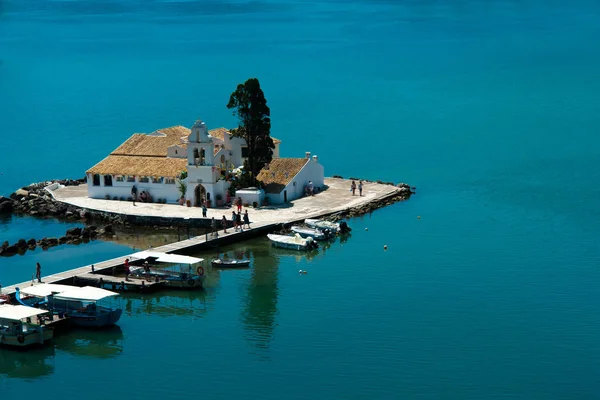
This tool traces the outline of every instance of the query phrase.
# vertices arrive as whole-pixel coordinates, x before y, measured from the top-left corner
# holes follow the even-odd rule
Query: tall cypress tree
[[[248,163],[249,171],[244,171],[244,173],[251,173],[252,183],[265,163],[269,163],[272,159],[274,144],[270,136],[271,121],[270,120],[270,110],[259,82],[257,78],[250,78],[244,83],[238,85],[236,89],[231,95],[226,108],[233,110],[233,115],[238,116],[238,127],[232,130],[233,135],[245,139],[248,149]]]

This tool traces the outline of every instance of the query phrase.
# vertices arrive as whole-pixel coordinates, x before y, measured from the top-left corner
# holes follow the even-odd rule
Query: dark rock
[[[30,246],[36,246],[37,244],[36,240],[33,238],[31,238],[31,239],[27,241],[27,245]]]
[[[55,246],[59,244],[59,240],[56,238],[48,238],[47,241],[50,246]]]
[[[104,234],[107,235],[112,235],[114,234],[114,230],[112,226],[113,225],[106,225],[104,228]]]
[[[78,237],[74,238],[71,241],[72,244],[76,244],[76,245],[81,243],[81,239]]]
[[[59,243],[62,244],[67,243],[67,242],[69,239],[65,236],[59,238]]]
[[[12,256],[18,253],[19,251],[18,247],[15,245],[11,245],[13,246],[9,246],[4,249],[3,250],[1,254],[4,256]]]
[[[5,248],[9,247],[9,243],[8,241],[4,241],[0,247],[2,249],[7,249]]]
[[[19,239],[16,245],[19,249],[27,248],[27,241],[24,239]]]
[[[82,232],[82,229],[78,227],[76,227],[68,230],[67,229],[66,236],[69,237],[77,237],[81,236]]]
[[[12,201],[9,200],[9,201],[0,202],[0,214],[5,214],[12,213],[14,209],[14,207]],[[5,199],[7,198],[3,198],[1,199]]]

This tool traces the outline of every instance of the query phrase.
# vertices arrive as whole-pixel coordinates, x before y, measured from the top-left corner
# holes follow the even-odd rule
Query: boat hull
[[[236,262],[232,262],[225,260],[213,260],[211,263],[214,268],[245,268],[249,267],[250,263],[250,260],[231,260]]]
[[[274,247],[286,249],[301,250],[307,250],[308,247],[305,245],[294,243],[279,242],[277,241],[272,240],[271,242]]]
[[[303,238],[311,237],[315,240],[325,240],[327,237],[324,233],[317,229],[305,229],[297,227],[293,227],[292,226],[291,231],[298,234]]]
[[[79,327],[92,328],[100,328],[116,324],[119,320],[122,314],[122,309],[115,309],[107,312],[103,312],[97,315],[86,315],[74,313],[69,313],[68,317],[72,325]]]
[[[22,343],[19,339],[17,335],[0,334],[0,345],[7,347],[26,347],[45,344],[45,343],[53,338],[54,332],[52,329],[47,328],[40,331],[29,332],[25,333],[22,337]]]

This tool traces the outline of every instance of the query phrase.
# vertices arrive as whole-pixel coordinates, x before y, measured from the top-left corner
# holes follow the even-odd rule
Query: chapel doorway
[[[206,190],[204,186],[200,184],[198,184],[195,188],[195,196],[194,205],[198,207],[202,206],[202,204],[205,199],[206,194]]]

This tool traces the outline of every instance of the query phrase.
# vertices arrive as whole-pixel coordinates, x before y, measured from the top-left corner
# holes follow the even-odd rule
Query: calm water
[[[76,332],[57,338],[53,347],[30,353],[0,352],[0,393],[9,397],[25,391],[103,399],[109,392],[89,389],[110,381],[110,395],[116,398],[182,398],[194,393],[216,399],[255,397],[269,398],[594,399],[600,390],[599,198],[600,60],[600,4],[592,1],[402,1],[226,2],[58,1],[4,0],[0,5],[0,147],[0,194],[7,194],[28,182],[78,176],[132,134],[203,118],[211,128],[236,124],[225,105],[236,84],[254,75],[260,79],[272,110],[273,135],[283,140],[282,156],[299,156],[310,150],[325,164],[327,174],[409,182],[419,190],[411,200],[351,221],[353,235],[310,258],[272,249],[262,238],[226,250],[243,250],[255,261],[251,270],[212,272],[205,293],[172,293],[124,298],[125,313],[118,329],[100,333]],[[85,246],[65,246],[0,260],[0,279],[4,285],[28,279],[38,259],[49,273],[126,253],[131,247],[96,241]],[[67,225],[12,217],[0,225],[1,241],[63,233]]]

